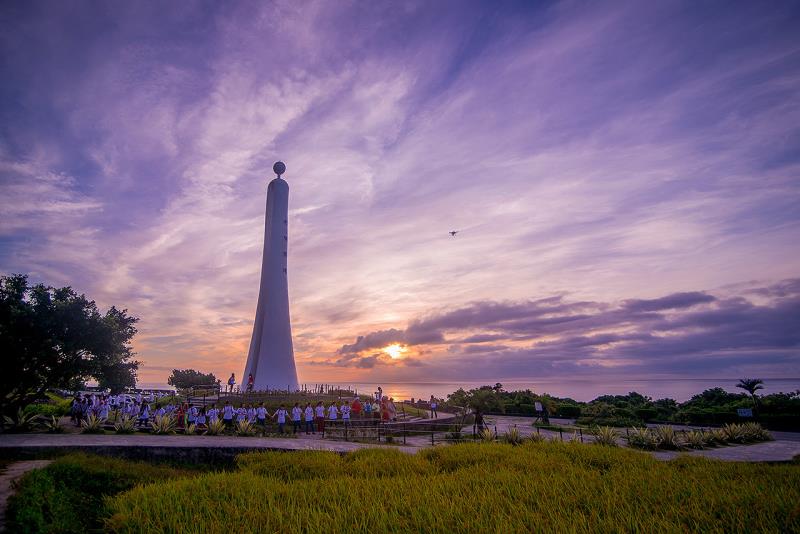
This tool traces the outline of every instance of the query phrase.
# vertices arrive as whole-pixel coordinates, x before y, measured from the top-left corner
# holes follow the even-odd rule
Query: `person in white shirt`
[[[139,419],[140,423],[144,425],[147,425],[149,421],[150,413],[150,408],[149,406],[146,402],[142,407],[141,414],[140,412]]]
[[[247,420],[247,409],[242,406],[236,410],[236,417],[237,423],[242,422]]]
[[[332,421],[336,421],[338,414],[338,409],[335,402],[332,402],[328,408],[328,419]]]
[[[197,407],[195,406],[191,406],[188,411],[187,415],[187,419],[189,424],[196,424],[197,420],[197,417],[199,412]]]
[[[223,417],[223,421],[226,427],[230,427],[233,423],[234,409],[230,402],[226,401],[223,407],[222,411]]]
[[[108,405],[104,402],[102,402],[99,407],[98,412],[98,417],[102,420],[107,420],[109,415],[109,409]]]
[[[284,427],[288,413],[283,404],[281,404],[279,408],[275,413],[274,416],[277,420],[279,433],[284,434]]]
[[[345,426],[349,424],[351,411],[350,405],[346,402],[342,402],[339,408],[339,412],[345,425]]]
[[[293,429],[292,433],[295,434],[300,431],[302,413],[303,413],[302,409],[299,407],[299,403],[295,403],[293,407],[291,412]]]
[[[314,410],[309,402],[307,403],[304,412],[304,416],[306,428],[306,434],[312,433],[315,434],[314,425]]]
[[[325,418],[325,408],[322,401],[319,401],[315,409],[315,415],[317,423],[317,431],[322,433],[324,432]]]
[[[218,418],[218,411],[215,405],[216,404],[212,404],[210,409],[206,410],[206,414],[208,418],[208,422],[215,422]]]
[[[207,422],[207,413],[206,408],[204,405],[198,412],[196,418],[196,423],[198,427],[205,427]]]
[[[256,420],[258,425],[263,429],[265,428],[266,424],[266,419],[269,414],[264,405],[262,401],[256,409]]]

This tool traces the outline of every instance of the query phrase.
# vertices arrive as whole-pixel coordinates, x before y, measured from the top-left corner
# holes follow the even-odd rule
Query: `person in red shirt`
[[[351,405],[351,413],[352,413],[354,417],[360,418],[361,414],[362,406],[358,397],[356,397],[353,401]]]

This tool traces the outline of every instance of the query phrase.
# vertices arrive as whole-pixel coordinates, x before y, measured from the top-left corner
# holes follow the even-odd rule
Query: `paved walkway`
[[[52,462],[49,460],[32,460],[30,461],[20,461],[9,464],[0,474],[0,532],[4,532],[6,528],[6,521],[5,514],[7,507],[8,498],[14,493],[13,482],[20,478],[24,474],[30,470],[43,467]]]
[[[205,448],[269,450],[326,450],[345,453],[359,449],[386,445],[326,440],[315,438],[275,438],[220,436],[194,436],[176,435],[168,436],[145,434],[124,435],[58,434],[30,433],[32,434],[8,434],[0,435],[0,455],[4,449],[98,448],[119,447],[187,448]],[[412,451],[417,450],[412,447],[397,446],[398,449]]]

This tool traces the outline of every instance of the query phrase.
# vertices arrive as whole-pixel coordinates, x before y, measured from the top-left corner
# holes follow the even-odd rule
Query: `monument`
[[[259,293],[254,325],[246,366],[242,378],[242,389],[247,388],[249,374],[254,377],[253,390],[273,389],[294,391],[299,388],[293,352],[288,296],[287,252],[288,248],[288,183],[280,177],[286,170],[285,164],[279,161],[274,164],[273,169],[277,176],[268,184],[267,193],[263,255]]]

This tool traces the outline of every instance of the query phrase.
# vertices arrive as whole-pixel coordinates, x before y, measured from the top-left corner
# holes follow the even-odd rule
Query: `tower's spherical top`
[[[273,170],[278,176],[279,178],[286,170],[286,165],[281,161],[277,161],[273,166]]]

